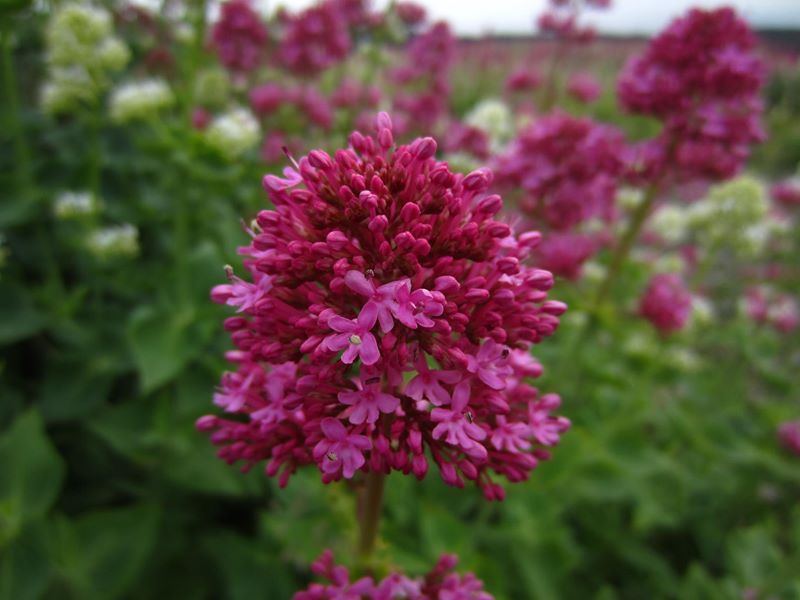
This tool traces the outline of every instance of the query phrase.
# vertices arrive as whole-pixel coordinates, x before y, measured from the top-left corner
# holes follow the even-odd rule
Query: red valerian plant
[[[332,551],[326,550],[311,566],[312,572],[331,583],[325,584],[313,583],[307,590],[298,592],[293,596],[293,600],[332,600],[336,599],[375,600],[492,600],[492,596],[484,591],[482,582],[471,573],[467,573],[462,576],[452,572],[459,560],[453,555],[443,555],[431,571],[423,577],[412,579],[400,573],[392,573],[377,583],[372,576],[365,576],[351,583],[349,571],[345,567],[334,565]]]
[[[435,159],[436,141],[422,137],[407,145],[395,146],[390,118],[381,112],[374,138],[353,132],[348,149],[338,150],[333,157],[317,149],[284,171],[284,177],[266,176],[263,183],[276,209],[260,211],[253,225],[250,245],[241,249],[249,280],[229,274],[229,282],[213,289],[213,300],[236,307],[240,314],[224,322],[238,349],[227,354],[238,369],[224,375],[214,402],[236,419],[206,416],[197,421],[199,429],[211,431],[221,457],[230,463],[243,461],[246,469],[267,460],[266,472],[284,485],[300,465],[317,464],[325,482],[351,478],[359,471],[382,474],[395,470],[424,478],[431,458],[447,483],[462,488],[465,479],[476,482],[487,499],[502,499],[505,493],[489,473],[500,474],[513,482],[525,480],[569,426],[568,419],[549,415],[560,403],[557,395],[542,395],[525,380],[542,372],[529,349],[554,332],[567,305],[546,297],[554,281],[551,273],[525,264],[541,237],[537,231],[515,236],[509,225],[494,218],[503,205],[500,196],[487,192],[493,175],[487,168],[459,175]]]
[[[642,159],[655,178],[660,177],[665,169],[676,178],[721,180],[731,177],[739,171],[749,155],[750,147],[765,137],[760,121],[763,105],[759,95],[765,78],[765,67],[755,54],[755,37],[745,22],[730,7],[710,11],[694,9],[672,22],[668,28],[652,40],[643,54],[630,60],[618,81],[618,95],[623,106],[632,112],[653,116],[663,121],[664,128],[659,137],[642,147],[647,153]]]
[[[220,17],[212,29],[211,36],[212,43],[218,53],[220,60],[225,67],[234,72],[245,73],[252,71],[260,65],[263,52],[268,40],[267,31],[258,14],[252,7],[248,0],[229,0],[221,5]]]
[[[681,277],[675,273],[662,273],[652,277],[640,301],[639,313],[645,318],[661,333],[668,334],[682,329],[687,323],[691,315],[692,303],[692,297]]]

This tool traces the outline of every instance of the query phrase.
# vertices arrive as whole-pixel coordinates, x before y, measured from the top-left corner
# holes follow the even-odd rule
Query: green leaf
[[[0,554],[0,598],[7,598],[17,600],[34,600],[41,597],[47,586],[51,573],[51,562],[48,554],[46,542],[46,524],[37,522],[36,526],[29,527]]]
[[[32,299],[28,293],[19,288],[0,282],[0,345],[10,344],[38,333],[44,326],[46,322],[45,316],[34,307]]]
[[[174,311],[161,307],[145,306],[134,312],[128,326],[128,340],[140,374],[143,391],[148,393],[173,379],[190,360],[199,353],[202,348],[200,342],[204,337],[199,332],[208,328],[194,323],[194,311],[190,308]]]
[[[33,410],[19,417],[8,432],[0,436],[0,517],[0,545],[14,538],[21,530],[24,524],[45,515],[58,496],[64,476],[64,466],[62,460],[46,436],[40,415]]]
[[[156,543],[159,520],[159,509],[148,505],[140,505],[130,507],[93,512],[73,522],[64,520],[60,523],[58,552],[61,569],[74,592],[75,597],[103,600],[117,598],[125,594],[143,570]]]

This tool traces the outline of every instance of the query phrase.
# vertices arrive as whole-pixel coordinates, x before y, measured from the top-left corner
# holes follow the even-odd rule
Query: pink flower
[[[771,187],[770,192],[772,199],[778,204],[788,208],[800,207],[800,179],[796,178],[792,178],[776,183]]]
[[[415,600],[492,600],[492,596],[483,590],[483,583],[472,573],[461,575],[452,572],[458,561],[454,555],[443,555],[431,571],[422,577],[412,578],[397,572],[393,572],[377,583],[370,575],[351,583],[349,571],[345,567],[334,565],[332,551],[326,550],[311,566],[312,573],[330,582],[326,584],[313,583],[307,590],[298,592],[293,596],[293,600],[398,600],[402,599]]]
[[[314,458],[318,461],[323,472],[330,474],[336,474],[341,472],[346,479],[351,479],[357,470],[365,464],[364,451],[369,449],[371,445],[369,439],[365,435],[349,434],[342,423],[338,419],[326,418],[320,422],[320,427],[325,437],[313,449]]]
[[[674,273],[659,274],[652,277],[640,301],[639,314],[651,322],[661,333],[667,334],[682,329],[688,321],[691,314],[692,304],[692,297],[680,276]]]
[[[377,319],[378,311],[376,304],[368,302],[362,309],[356,319],[348,319],[335,315],[328,320],[329,327],[339,333],[325,337],[324,344],[329,350],[337,352],[347,347],[341,359],[345,364],[352,364],[358,356],[365,365],[373,365],[380,359],[380,355],[375,336],[370,332]]]
[[[577,73],[571,77],[567,84],[567,92],[577,100],[583,103],[590,103],[596,100],[600,95],[602,91],[600,84],[595,77],[588,73]]]
[[[380,413],[390,414],[398,408],[400,401],[396,396],[381,392],[380,377],[373,377],[379,381],[370,384],[371,378],[366,378],[366,385],[361,378],[353,379],[358,391],[347,391],[339,392],[338,398],[341,403],[350,406],[341,416],[347,416],[351,424],[358,425],[365,423],[374,423],[378,420]]]
[[[415,400],[420,401],[425,398],[437,407],[450,403],[450,395],[441,384],[457,384],[461,379],[461,374],[453,370],[430,370],[427,363],[421,356],[415,363],[417,374],[407,385],[404,393]]]
[[[474,482],[488,500],[503,498],[496,476],[522,482],[547,454],[529,428],[528,407],[540,394],[526,379],[540,375],[541,367],[530,355],[531,348],[555,332],[566,305],[548,298],[553,274],[529,265],[541,234],[531,231],[515,237],[510,226],[496,217],[503,200],[489,191],[493,175],[487,168],[460,175],[435,158],[437,144],[427,136],[396,146],[391,118],[382,113],[376,120],[375,136],[352,132],[350,146],[331,155],[315,149],[284,171],[284,176],[266,175],[263,184],[273,208],[259,212],[247,246],[240,249],[249,278],[233,279],[212,291],[212,300],[242,309],[223,323],[236,348],[225,355],[237,368],[223,377],[216,399],[230,417],[205,416],[196,425],[209,433],[221,459],[248,469],[265,461],[267,475],[277,477],[282,487],[299,468],[316,464],[325,483],[353,476],[356,470],[385,473],[394,470],[424,478],[432,463],[449,485],[464,486],[464,478]]]
[[[555,394],[546,394],[540,400],[530,402],[528,410],[528,423],[530,434],[540,443],[546,446],[551,446],[557,444],[560,440],[560,435],[570,428],[570,421],[563,417],[553,417],[550,413],[560,407],[561,400],[559,396]]]
[[[284,24],[285,30],[278,52],[281,62],[289,70],[300,75],[314,75],[329,68],[346,57],[352,47],[347,17],[334,2],[326,2],[309,8],[296,15],[288,16]]]
[[[260,64],[263,51],[267,42],[267,32],[259,16],[253,9],[247,0],[229,0],[221,5],[220,19],[214,24],[211,34],[212,42],[224,66],[232,71],[245,73],[253,70]]]
[[[778,435],[780,443],[787,449],[800,457],[800,421],[790,421],[780,425],[778,429]]]
[[[509,349],[496,343],[492,339],[488,339],[480,348],[476,355],[467,355],[467,371],[478,376],[481,381],[491,388],[497,390],[501,390],[506,386],[503,377],[511,374],[511,369],[504,360],[508,357]]]

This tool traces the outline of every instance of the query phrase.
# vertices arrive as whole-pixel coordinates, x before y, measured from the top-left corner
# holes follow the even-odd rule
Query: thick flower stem
[[[20,108],[20,101],[13,52],[13,43],[11,27],[4,26],[0,32],[0,44],[2,48],[3,83],[8,105],[7,118],[8,116],[7,131],[12,132],[16,164],[15,169],[20,189],[27,189],[30,179],[31,172],[30,163],[30,156],[23,129]]]
[[[614,251],[605,277],[598,288],[590,306],[590,316],[595,316],[598,310],[606,299],[619,275],[642,228],[652,208],[658,193],[658,187],[654,185],[648,189],[642,201],[636,209],[627,227]]]
[[[382,508],[385,474],[378,472],[371,472],[366,476],[365,485],[358,496],[357,516],[359,524],[359,533],[358,552],[360,561],[364,569],[369,570],[370,565],[377,538]]]

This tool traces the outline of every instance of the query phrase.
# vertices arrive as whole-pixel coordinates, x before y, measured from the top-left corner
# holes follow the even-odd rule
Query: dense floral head
[[[660,333],[667,334],[680,330],[688,323],[692,310],[692,297],[681,277],[675,273],[662,273],[652,277],[640,301],[639,314],[650,322]]]
[[[351,583],[349,572],[345,567],[335,565],[332,553],[328,549],[312,565],[312,572],[331,583],[325,584],[314,583],[306,590],[295,594],[292,600],[331,600],[335,599],[370,600],[492,600],[492,596],[483,590],[483,583],[472,573],[460,575],[453,572],[458,560],[454,555],[443,555],[431,571],[423,577],[412,578],[395,571],[377,583],[370,575]]]
[[[541,394],[524,379],[540,375],[541,367],[529,353],[531,346],[554,332],[566,305],[546,298],[553,281],[551,273],[525,265],[541,236],[535,231],[515,236],[508,225],[493,218],[502,207],[501,197],[487,192],[492,176],[486,168],[462,176],[435,159],[436,141],[423,137],[407,145],[395,147],[389,115],[380,113],[374,138],[353,132],[348,149],[338,150],[333,157],[316,149],[279,177],[268,174],[263,182],[276,209],[261,211],[255,222],[250,245],[242,249],[249,280],[233,276],[212,291],[213,300],[236,307],[240,314],[224,323],[238,349],[227,354],[238,370],[225,375],[214,402],[228,412],[247,416],[247,421],[204,417],[197,423],[201,429],[216,430],[211,439],[222,447],[219,454],[229,462],[244,461],[247,468],[266,459],[268,475],[281,474],[282,485],[300,465],[318,464],[325,482],[352,477],[358,470],[387,473],[395,469],[424,478],[431,458],[448,484],[461,487],[465,478],[476,482],[488,499],[502,498],[503,490],[489,477],[492,471],[514,481],[524,480],[568,426],[568,420],[548,414],[560,405],[558,396]]]
[[[664,159],[677,168],[681,176],[720,179],[728,178],[737,172],[749,154],[749,147],[765,138],[759,119],[763,109],[759,94],[765,78],[765,68],[754,52],[755,38],[747,24],[730,7],[710,11],[693,9],[687,15],[672,22],[667,29],[651,41],[644,53],[630,60],[618,81],[618,93],[621,103],[630,111],[660,118],[664,123],[664,131],[659,139]]]
[[[347,11],[341,10],[338,2],[325,2],[309,8],[296,15],[287,17],[284,35],[279,48],[280,61],[288,70],[301,75],[314,75],[330,67],[344,59],[352,48]]]
[[[556,113],[537,120],[520,132],[505,155],[500,157],[495,168],[499,187],[504,190],[521,189],[524,195],[520,206],[525,213],[543,220],[551,227],[557,229],[568,229],[591,218],[611,219],[614,214],[614,200],[624,165],[623,159],[624,149],[622,135],[613,128],[598,124],[589,119],[573,117],[562,113]]]
[[[262,54],[267,42],[267,31],[258,14],[252,7],[248,0],[230,0],[222,4],[220,18],[214,26],[211,33],[212,42],[223,65],[230,70],[236,72],[247,73],[258,67],[262,59]]]

